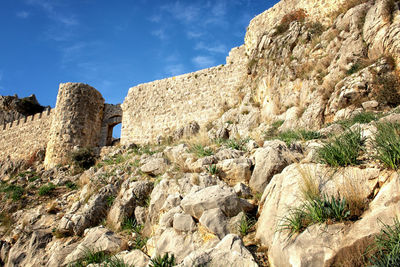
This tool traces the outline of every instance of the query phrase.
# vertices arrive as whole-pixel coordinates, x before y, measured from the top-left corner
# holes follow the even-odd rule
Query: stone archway
[[[113,131],[114,127],[122,122],[122,116],[116,116],[109,118],[106,123],[107,127],[107,131],[106,144],[104,145],[109,146],[111,146],[112,145],[114,140],[113,135]]]

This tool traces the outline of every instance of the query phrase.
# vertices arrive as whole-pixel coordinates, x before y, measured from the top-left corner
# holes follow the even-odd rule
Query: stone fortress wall
[[[47,147],[45,162],[46,166],[50,167],[65,162],[67,153],[76,147],[93,146],[104,146],[112,143],[112,127],[122,122],[121,139],[122,144],[136,143],[140,144],[156,141],[158,136],[168,136],[178,129],[195,120],[202,127],[220,116],[224,110],[237,104],[240,99],[238,90],[247,74],[247,63],[265,31],[271,30],[287,12],[302,8],[316,19],[326,19],[326,14],[338,9],[345,0],[282,0],[272,8],[254,18],[250,23],[245,36],[245,45],[232,49],[224,65],[202,70],[195,72],[135,86],[130,89],[122,105],[113,105],[105,104],[101,95],[96,89],[84,84],[61,84],[55,109],[29,117],[17,120],[0,128],[0,160],[27,158],[37,150]]]
[[[246,67],[247,59],[244,54],[244,46],[232,49],[224,65],[202,70],[195,72],[139,85],[131,88],[122,106],[123,114],[122,122],[121,139],[121,144],[154,142],[158,136],[167,136],[172,134],[176,130],[192,121],[198,122],[201,127],[214,119],[218,118],[224,108],[235,105],[238,101],[238,87],[243,76],[247,71]]]
[[[52,118],[54,114],[54,109],[48,109],[40,113],[38,113],[31,116],[18,118],[17,120],[0,126],[0,159],[7,159],[8,157],[12,160],[21,159],[28,159],[36,153],[37,151],[42,150],[46,147],[48,140]]]

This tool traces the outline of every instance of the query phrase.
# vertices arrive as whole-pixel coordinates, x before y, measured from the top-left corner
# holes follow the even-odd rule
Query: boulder
[[[229,217],[235,216],[237,214],[242,210],[239,199],[233,189],[216,185],[191,193],[187,194],[181,201],[181,205],[184,211],[189,214],[198,219],[202,216],[203,212],[207,210],[216,208],[220,208],[225,215]]]
[[[215,208],[215,209],[206,210],[202,215],[199,220],[202,225],[206,227],[209,231],[216,235],[221,239],[226,236],[229,232],[227,228],[227,219],[228,219],[223,212],[219,208]]]
[[[88,229],[85,232],[84,238],[80,243],[65,259],[64,263],[67,264],[76,261],[84,256],[88,249],[94,250],[99,252],[102,251],[108,253],[113,254],[122,250],[126,248],[127,244],[120,238],[118,237],[112,232],[102,226],[99,226],[94,228]]]
[[[150,175],[155,176],[162,174],[165,172],[168,166],[168,160],[167,160],[163,158],[152,158],[148,160],[147,161],[143,166],[141,166],[140,170],[145,173]]]
[[[276,140],[264,143],[264,147],[257,149],[254,155],[255,159],[255,167],[249,183],[251,189],[257,192],[262,193],[274,175],[281,172],[284,168],[295,161],[298,156],[293,153],[291,153],[284,142]]]
[[[233,234],[229,234],[222,239],[215,247],[207,250],[203,250],[195,251],[188,255],[178,266],[182,267],[201,266],[226,266],[249,267],[256,267],[258,266],[254,259],[252,255],[245,247],[242,241],[239,236]]]
[[[239,182],[247,182],[250,180],[252,163],[250,159],[244,158],[239,158],[237,159],[229,159],[223,160],[217,164],[218,169],[221,171],[220,176],[226,181],[228,181],[228,183],[233,185]]]
[[[178,231],[191,232],[192,232],[196,229],[196,225],[192,217],[193,216],[191,216],[187,214],[175,213],[173,217],[173,228]]]
[[[136,249],[135,250],[129,251],[123,251],[115,255],[115,257],[122,260],[126,265],[138,267],[145,267],[149,265],[150,260],[149,256],[148,256],[140,250]]]

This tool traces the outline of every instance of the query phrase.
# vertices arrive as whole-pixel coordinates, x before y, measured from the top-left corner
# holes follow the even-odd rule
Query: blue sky
[[[243,44],[245,32],[251,18],[274,5],[278,0],[197,0],[159,0],[25,0],[0,0],[0,30],[2,34],[0,41],[0,95],[11,95],[18,94],[21,98],[34,93],[41,104],[54,107],[59,83],[66,82],[81,82],[90,84],[101,92],[107,103],[121,103],[126,95],[129,88],[138,84],[185,73],[225,63],[225,59],[230,49]]]

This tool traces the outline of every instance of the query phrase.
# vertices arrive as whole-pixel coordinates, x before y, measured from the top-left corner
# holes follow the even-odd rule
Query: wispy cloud
[[[165,73],[170,76],[176,76],[182,74],[186,72],[185,70],[185,66],[183,64],[179,63],[177,64],[171,64],[166,66],[165,69]]]
[[[228,50],[227,46],[222,44],[208,45],[203,42],[200,42],[196,44],[195,49],[198,50],[204,50],[213,53],[219,53],[226,54]]]
[[[215,61],[212,57],[208,56],[197,56],[193,58],[192,61],[196,66],[196,67],[201,68],[207,68],[212,66],[215,65]]]
[[[26,11],[20,11],[16,13],[16,15],[18,18],[25,19],[29,17],[30,15],[30,13]]]
[[[49,18],[63,25],[68,27],[71,26],[75,26],[79,25],[79,21],[78,20],[74,14],[66,14],[64,9],[64,11],[63,12],[59,12],[56,5],[59,2],[48,0],[26,0],[26,1],[29,5],[36,6],[40,8],[46,13]]]
[[[169,37],[168,36],[166,33],[164,29],[157,29],[159,30],[155,30],[151,32],[152,35],[159,38],[161,40],[165,40]]]
[[[161,7],[161,10],[165,11],[170,14],[176,19],[180,21],[185,24],[190,23],[196,20],[200,17],[201,13],[201,8],[195,4],[191,3],[187,3],[183,4],[179,1],[177,1],[174,3],[168,4]]]
[[[186,32],[188,38],[190,39],[194,39],[202,37],[204,34],[205,33],[201,31],[197,31],[189,30],[188,32],[187,30],[187,34]]]

